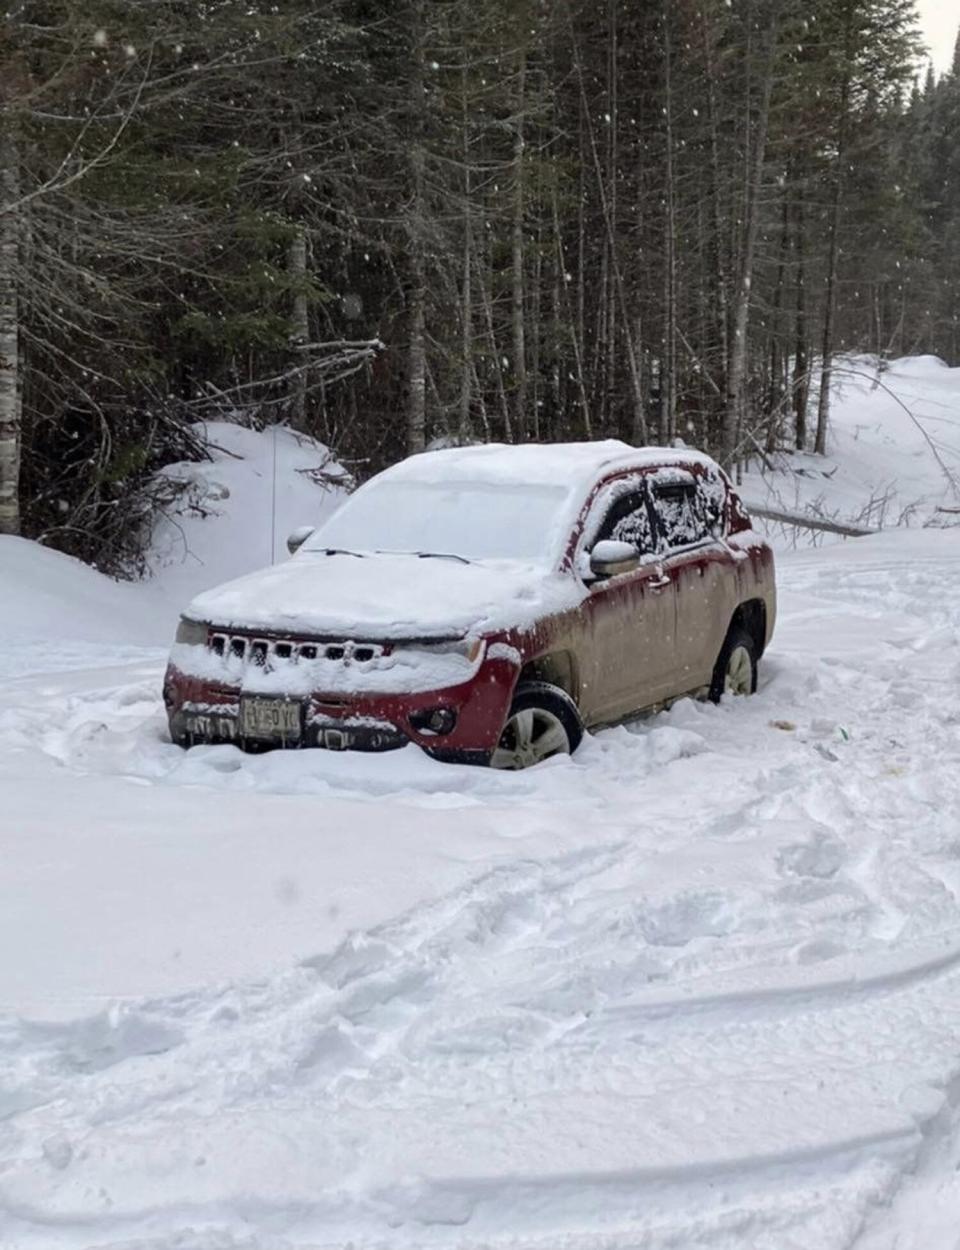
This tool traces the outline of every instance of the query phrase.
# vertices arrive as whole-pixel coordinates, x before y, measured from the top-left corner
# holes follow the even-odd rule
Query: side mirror
[[[634,545],[628,542],[613,540],[600,540],[590,552],[590,571],[596,578],[606,578],[633,571],[640,566],[640,552]]]
[[[288,537],[286,543],[288,550],[291,555],[295,554],[304,543],[312,536],[315,531],[315,527],[309,526],[301,526],[292,531]]]

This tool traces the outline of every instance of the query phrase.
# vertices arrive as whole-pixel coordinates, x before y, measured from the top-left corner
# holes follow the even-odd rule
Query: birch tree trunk
[[[781,317],[784,295],[786,265],[790,243],[789,228],[789,202],[785,197],[782,209],[782,224],[778,253],[777,274],[769,322],[770,338],[769,371],[767,401],[767,423],[766,451],[771,454],[779,444],[782,424],[784,419],[784,401],[785,389],[783,355],[781,332]]]
[[[617,418],[619,407],[617,391],[617,339],[618,335],[617,312],[617,298],[620,288],[616,248],[618,239],[618,115],[619,89],[617,0],[608,0],[607,10],[608,44],[607,83],[608,107],[606,175],[609,225],[607,242],[610,250],[610,269],[615,278],[609,285],[606,319],[606,374],[604,390],[607,428],[612,428]],[[624,321],[628,352],[632,351],[628,323]]]
[[[584,378],[582,344],[577,332],[577,323],[574,319],[570,308],[566,280],[566,265],[563,246],[561,225],[556,187],[554,187],[552,204],[553,214],[554,236],[557,258],[557,293],[556,302],[559,308],[562,292],[567,304],[565,321],[568,326],[575,364],[575,379],[580,406],[583,432],[585,438],[589,440],[593,437],[593,426]],[[561,407],[559,388],[560,377],[559,372],[555,375],[558,413]],[[558,326],[562,323],[559,314],[557,320]]]
[[[498,348],[493,312],[492,298],[489,283],[492,279],[492,266],[488,263],[486,267],[486,280],[482,276],[479,284],[487,338],[490,362],[495,383],[501,416],[504,440],[508,442],[514,441],[511,414],[500,354]]]
[[[470,166],[469,115],[467,92],[467,72],[464,66],[461,71],[461,114],[464,193],[461,293],[461,345],[459,415],[459,437],[462,443],[469,442],[471,435],[471,414],[474,370],[472,265],[473,261],[473,211]]]
[[[715,335],[719,350],[719,367],[714,371],[718,387],[725,394],[729,365],[729,288],[724,241],[725,235],[722,190],[717,91],[717,71],[715,61],[714,37],[708,26],[706,7],[701,14],[704,50],[707,75],[707,99],[709,138],[709,195],[712,213],[712,234],[710,254],[716,298],[715,323]]]
[[[774,9],[769,26],[760,109],[756,125],[753,156],[747,190],[739,283],[734,305],[733,326],[723,434],[723,464],[729,468],[735,459],[742,420],[748,351],[748,330],[755,255],[760,223],[760,191],[765,161],[779,22],[779,11]]]
[[[663,11],[664,50],[665,183],[664,202],[664,316],[663,347],[660,371],[660,442],[671,445],[676,435],[676,369],[677,315],[676,302],[677,286],[676,243],[676,198],[674,178],[674,154],[672,67],[672,42],[670,36],[670,18],[665,4]]]
[[[796,235],[795,244],[797,260],[796,281],[795,340],[792,388],[795,419],[795,446],[800,452],[806,449],[807,429],[806,420],[809,386],[806,296],[806,269],[805,265],[806,247],[804,205],[801,197],[796,205]]]
[[[845,62],[840,91],[836,154],[836,173],[831,210],[826,292],[824,310],[821,375],[814,449],[817,454],[825,455],[833,368],[833,345],[839,254],[839,229],[844,186],[844,168],[852,71],[854,16],[852,2],[847,7],[845,34]]]
[[[600,314],[603,319],[609,306],[606,299],[607,263],[609,257],[609,279],[613,284],[624,327],[629,327],[630,320],[625,291],[617,253],[616,236],[609,197],[607,193],[594,129],[589,110],[579,49],[575,49],[575,66],[579,89],[581,109],[581,126],[586,128],[606,237],[607,246],[602,254],[601,267],[602,282],[599,303]],[[642,379],[636,344],[628,331],[625,336],[633,399],[632,428],[642,430],[642,440],[646,442],[646,425]],[[585,197],[581,194],[580,239],[580,278],[582,299],[584,275],[584,237],[582,204]],[[594,385],[599,375],[600,349],[606,327],[601,324],[601,333],[596,336],[597,351],[592,372]],[[554,204],[555,228],[559,236],[556,200]],[[611,339],[606,345],[609,351],[615,350]],[[583,326],[581,321],[581,344]]]
[[[410,301],[410,321],[408,357],[407,450],[408,454],[424,450],[426,445],[426,335],[425,314],[426,292],[424,266],[421,257],[414,255],[414,283]]]
[[[425,79],[424,14],[422,0],[416,0],[411,7],[413,30],[413,71],[410,87],[412,94],[413,133],[409,159],[412,185],[412,200],[407,221],[412,278],[409,302],[408,379],[406,414],[406,441],[408,454],[424,450],[426,445],[426,265],[424,252],[425,216],[425,111],[424,85]]]
[[[305,285],[307,266],[307,244],[305,232],[299,228],[288,245],[287,265],[289,274],[296,282],[292,303],[291,315],[293,358],[298,370],[293,376],[291,384],[290,411],[290,422],[295,429],[305,432],[307,415],[307,398],[309,386],[308,370],[302,368],[306,359],[302,349],[310,340],[309,308]]]
[[[515,382],[513,428],[519,440],[523,441],[528,424],[524,291],[524,128],[526,53],[521,49],[518,77],[518,91],[517,114],[514,141],[514,195],[512,237],[512,282],[511,301],[512,311],[513,363]]]
[[[6,123],[0,122],[0,209],[0,534],[15,535],[20,533],[19,487],[21,408],[19,377],[19,311],[17,285],[18,251],[18,213],[14,207],[20,195],[19,156],[16,142]]]
[[[541,437],[540,423],[541,409],[540,389],[541,383],[541,322],[543,263],[543,219],[541,215],[537,220],[537,232],[533,255],[533,264],[534,268],[531,301],[531,314],[532,340],[530,349],[531,371],[530,416],[530,433],[533,441],[538,442]]]

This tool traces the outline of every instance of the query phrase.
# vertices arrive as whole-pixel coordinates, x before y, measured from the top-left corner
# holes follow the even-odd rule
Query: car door
[[[729,624],[733,576],[731,554],[720,536],[720,522],[710,494],[695,474],[686,470],[663,468],[650,475],[650,493],[664,571],[671,579],[675,620],[670,693],[675,696],[699,689],[708,684]]]
[[[588,724],[617,720],[659,701],[670,688],[675,621],[672,585],[657,555],[649,496],[645,480],[638,474],[629,479],[607,483],[585,528],[581,545],[580,566],[588,582],[589,596],[584,606],[585,630],[581,660],[581,710]],[[637,548],[641,562],[637,570],[603,579],[592,579],[586,574],[590,549],[603,538],[629,542]]]

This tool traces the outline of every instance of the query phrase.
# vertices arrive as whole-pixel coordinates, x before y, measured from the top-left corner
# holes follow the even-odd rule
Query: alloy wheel
[[[528,708],[511,714],[504,727],[498,745],[491,758],[491,766],[500,769],[517,770],[532,766],[554,755],[571,751],[567,732],[561,720],[553,713],[543,708]]]
[[[724,683],[724,693],[735,696],[752,694],[754,680],[753,673],[753,663],[750,653],[744,645],[737,645],[731,652],[727,662]]]

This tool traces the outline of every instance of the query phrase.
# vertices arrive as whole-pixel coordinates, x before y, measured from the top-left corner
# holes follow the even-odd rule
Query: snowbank
[[[176,609],[153,587],[114,581],[76,559],[20,538],[0,536],[0,679],[32,673],[76,670],[126,662],[143,656],[143,647],[163,647],[169,640],[176,621]]]
[[[349,478],[321,443],[279,426],[261,432],[224,422],[207,422],[204,428],[213,459],[209,462],[168,465],[163,475],[188,487],[155,527],[148,561],[154,583],[181,608],[202,591],[255,570],[287,559],[286,538],[298,526],[319,524],[341,501],[344,493],[337,483]]]
[[[755,462],[741,489],[746,501],[879,528],[960,521],[960,515],[936,511],[943,507],[960,508],[960,368],[950,368],[936,357],[922,356],[893,361],[880,373],[875,358],[854,356],[838,359],[833,389],[827,455],[822,457],[807,453],[776,454],[772,473]],[[811,401],[811,421],[815,421],[815,395]]]
[[[133,656],[116,648],[168,647],[181,612],[194,594],[287,557],[285,542],[288,532],[300,524],[318,524],[344,497],[336,482],[347,478],[322,445],[284,428],[260,432],[224,423],[206,424],[213,460],[207,463],[170,465],[163,474],[188,486],[155,527],[147,561],[152,575],[142,584],[116,582],[75,559],[26,540],[0,536],[0,629],[5,645],[0,657],[0,676],[26,672],[80,669],[107,662],[103,649],[109,648],[113,663]],[[39,653],[36,642],[56,643]]]

